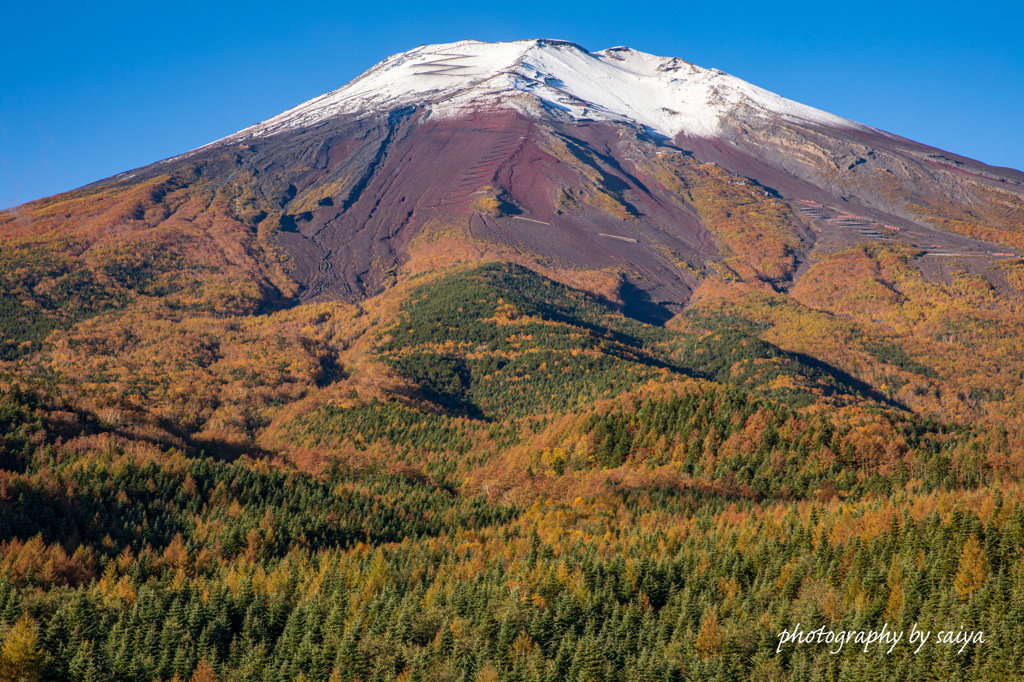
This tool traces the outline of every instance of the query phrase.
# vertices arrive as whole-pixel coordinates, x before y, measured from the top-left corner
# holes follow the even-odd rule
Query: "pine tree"
[[[354,633],[349,630],[344,637],[339,648],[334,667],[347,679],[367,679],[369,670],[364,657]]]
[[[79,646],[69,665],[70,677],[75,682],[102,682],[107,678],[103,673],[94,645],[91,641],[86,641]]]

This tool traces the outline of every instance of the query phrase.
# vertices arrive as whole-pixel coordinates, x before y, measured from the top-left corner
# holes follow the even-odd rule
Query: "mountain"
[[[818,254],[866,240],[890,240],[927,251],[964,254],[984,272],[989,254],[1021,248],[1023,174],[964,159],[792,102],[718,71],[622,47],[591,53],[572,43],[539,40],[489,44],[472,41],[423,47],[389,58],[344,87],[198,150],[109,181],[100,186],[120,186],[191,168],[216,186],[227,181],[253,195],[248,209],[279,224],[277,242],[294,260],[293,278],[303,286],[302,300],[333,298],[355,301],[380,291],[417,252],[415,245],[445,235],[464,242],[488,244],[555,269],[621,271],[626,293],[638,289],[656,305],[644,314],[666,317],[679,311],[711,269],[723,266],[741,276],[786,289]],[[760,223],[738,235],[717,214],[713,198],[728,188]],[[941,278],[944,260],[922,260],[926,271]]]
[[[593,53],[566,41],[428,45],[391,57],[340,89],[189,153],[0,214],[0,678],[52,680],[598,680],[1009,679],[1024,666],[1023,629],[1024,318],[1024,173],[991,167],[801,105],[719,72],[621,47]],[[933,633],[924,648],[792,643],[779,633],[881,631]]]

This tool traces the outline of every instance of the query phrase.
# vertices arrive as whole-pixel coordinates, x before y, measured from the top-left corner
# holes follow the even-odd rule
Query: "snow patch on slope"
[[[718,137],[726,117],[733,113],[764,118],[774,117],[839,127],[866,128],[848,120],[787,99],[717,70],[702,68],[680,59],[660,57],[622,47],[591,53],[574,44],[550,39],[493,43],[470,41],[424,46],[388,58],[342,88],[309,101],[264,122],[242,130],[223,141],[235,141],[313,125],[337,115],[388,111],[407,106],[427,106],[434,116],[458,116],[479,108],[512,107],[530,114],[554,110],[575,119],[629,121],[672,139],[679,134],[701,137]]]

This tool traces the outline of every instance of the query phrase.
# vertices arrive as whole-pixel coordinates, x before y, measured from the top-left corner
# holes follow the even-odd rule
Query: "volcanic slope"
[[[1024,173],[988,166],[900,138],[785,99],[715,70],[619,47],[593,53],[569,42],[533,40],[507,43],[464,42],[421,47],[385,60],[342,88],[193,152],[100,183],[88,190],[126,189],[163,175],[198,177],[196,188],[233,188],[245,223],[272,236],[289,257],[303,300],[360,300],[392,284],[400,268],[425,254],[454,254],[489,252],[553,272],[601,273],[602,287],[645,319],[664,320],[680,310],[707,276],[723,274],[785,290],[818,258],[861,243],[894,244],[916,251],[914,265],[933,281],[947,281],[957,258],[996,287],[1004,282],[988,272],[993,261],[1024,248]]]
[[[1024,233],[1024,175],[957,157],[781,98],[721,72],[620,47],[593,53],[569,42],[534,40],[494,44],[471,41],[422,47],[388,59],[340,89],[200,149],[93,185],[1,213],[4,307],[9,337],[0,352],[8,359],[38,350],[52,330],[71,327],[84,319],[159,299],[176,311],[226,316],[265,313],[301,302],[362,302],[433,270],[494,260],[515,262],[616,306],[634,319],[712,334],[724,324],[840,369],[907,406],[962,420],[1015,414],[1015,404],[999,386],[1016,377],[1018,353],[1003,330],[1015,328],[1024,276],[1015,250]],[[964,367],[961,339],[981,339],[968,385],[956,385]],[[856,351],[867,338],[876,354]]]

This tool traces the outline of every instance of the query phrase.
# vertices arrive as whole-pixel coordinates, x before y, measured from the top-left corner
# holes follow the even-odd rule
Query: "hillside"
[[[35,680],[812,680],[1011,679],[1023,667],[1024,555],[1022,295],[1024,291],[1024,175],[947,154],[787,101],[722,73],[621,48],[592,53],[556,40],[490,45],[470,41],[398,54],[334,93],[189,154],[0,214],[0,678]],[[778,634],[799,624],[806,630],[984,631],[984,642],[878,648],[781,645]],[[705,102],[711,92],[720,99],[669,115],[661,98]],[[587,87],[611,77],[628,99]]]

